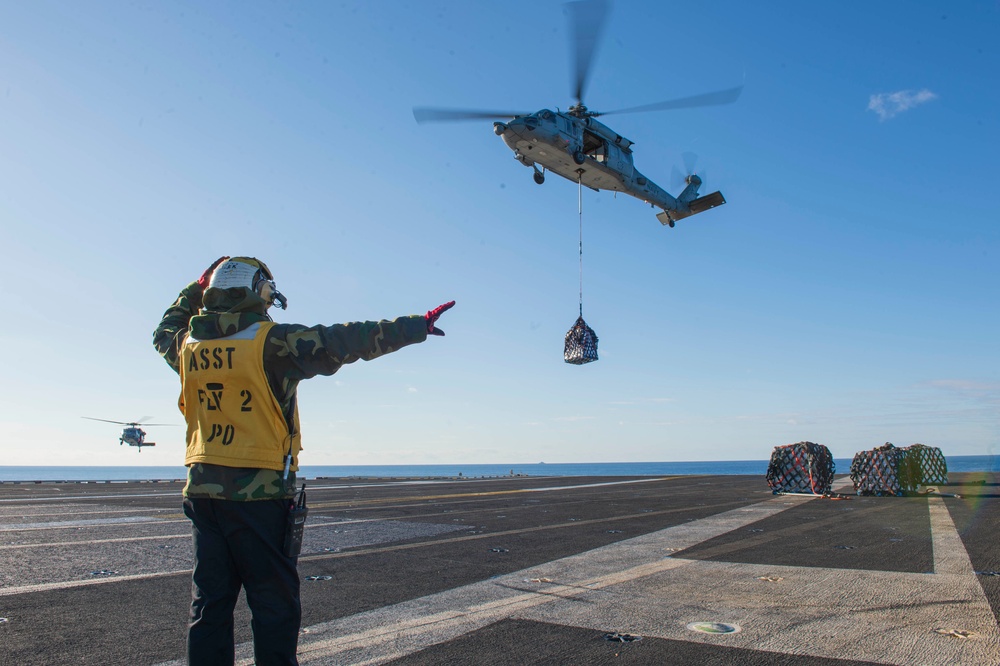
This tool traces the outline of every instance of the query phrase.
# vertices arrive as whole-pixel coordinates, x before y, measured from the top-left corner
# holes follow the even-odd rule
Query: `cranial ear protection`
[[[249,288],[261,297],[269,307],[273,305],[284,310],[287,306],[287,300],[277,289],[271,273],[265,264],[261,261],[251,257],[234,257],[217,267],[212,276],[208,288],[215,288],[226,289],[235,287],[242,288]]]
[[[253,259],[259,266],[253,278],[252,285],[253,290],[266,302],[268,306],[273,305],[280,309],[286,309],[287,305],[287,299],[277,289],[272,275],[266,265],[261,260]]]

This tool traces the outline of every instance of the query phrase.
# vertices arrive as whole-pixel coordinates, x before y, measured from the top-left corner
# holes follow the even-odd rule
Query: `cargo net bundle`
[[[597,350],[598,338],[596,334],[586,323],[581,315],[565,336],[564,359],[566,363],[580,365],[598,360],[598,354]]]
[[[918,486],[930,484],[948,484],[946,460],[940,448],[927,446],[920,444],[914,444],[900,450],[903,454],[900,464],[900,478],[902,487],[907,490],[916,490]]]
[[[774,494],[789,493],[801,493],[821,495],[830,494],[835,470],[835,464],[830,450],[824,445],[808,442],[800,442],[795,444],[775,447],[772,453],[766,476],[768,484]]]
[[[899,468],[900,450],[889,442],[884,445],[867,451],[857,452],[852,461],[850,476],[855,490],[858,495],[886,496],[899,496],[903,495],[899,475]]]
[[[906,492],[916,491],[919,486],[929,483],[947,483],[947,467],[945,459],[940,449],[917,444],[904,448],[899,448],[888,442],[870,451],[863,451],[856,454],[852,462],[851,477],[858,495],[901,496]]]

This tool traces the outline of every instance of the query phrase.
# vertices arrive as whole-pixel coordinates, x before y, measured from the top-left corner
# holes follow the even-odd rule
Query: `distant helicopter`
[[[414,107],[413,114],[417,123],[497,118],[512,118],[506,122],[494,122],[494,131],[514,153],[514,157],[524,165],[533,168],[535,183],[543,184],[546,169],[596,191],[607,190],[623,192],[663,210],[655,216],[663,224],[673,228],[676,221],[727,203],[720,191],[698,197],[698,190],[702,182],[691,166],[684,180],[687,187],[675,198],[634,168],[631,142],[594,118],[604,115],[643,112],[719,105],[735,102],[741,94],[743,86],[715,92],[607,112],[591,111],[581,102],[591,62],[609,5],[606,0],[583,0],[567,4],[576,59],[575,94],[576,103],[565,112],[543,109],[533,113]]]
[[[124,422],[88,417],[81,417],[86,419],[117,424],[126,426],[123,430],[120,439],[120,445],[126,443],[130,446],[138,447],[140,454],[142,447],[156,446],[154,442],[145,442],[146,432],[138,426],[141,423],[147,427],[154,426],[172,426],[177,424],[147,424],[142,422],[151,417],[145,417],[136,422]]]

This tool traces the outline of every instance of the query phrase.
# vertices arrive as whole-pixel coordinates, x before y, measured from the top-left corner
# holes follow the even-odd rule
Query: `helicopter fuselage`
[[[139,423],[143,422],[150,417],[145,417],[139,421],[135,422],[124,422],[112,420],[89,417],[84,416],[85,419],[117,424],[125,426],[120,436],[120,445],[128,444],[130,446],[137,447],[141,453],[141,447],[155,446],[155,443],[145,441],[146,433],[143,429],[139,427]],[[155,424],[145,424],[148,425],[161,426],[173,424]]]
[[[548,170],[596,191],[606,190],[623,192],[664,211],[656,216],[664,224],[671,226],[677,220],[726,202],[718,192],[698,199],[698,191],[701,181],[696,175],[689,176],[685,190],[676,198],[639,172],[633,165],[632,141],[618,134],[582,109],[578,114],[571,112],[556,112],[546,109],[530,114],[516,117],[507,122],[494,122],[494,131],[514,153],[515,159],[535,170],[535,182],[544,183],[544,171]]]
[[[155,446],[155,443],[145,441],[146,432],[139,427],[131,426],[123,429],[120,439],[120,444],[127,444],[130,446],[138,447],[140,449],[145,446]]]

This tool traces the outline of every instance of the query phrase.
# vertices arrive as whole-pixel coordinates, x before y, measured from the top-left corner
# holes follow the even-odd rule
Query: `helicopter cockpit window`
[[[548,110],[544,110],[538,113],[539,117],[544,120],[551,120],[553,117],[553,113]]]
[[[524,118],[524,124],[530,128],[535,128],[539,126],[539,121],[537,117],[533,115],[529,115]]]

